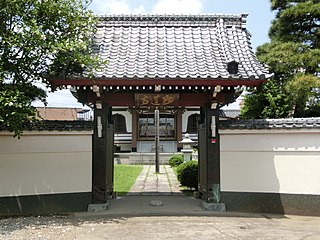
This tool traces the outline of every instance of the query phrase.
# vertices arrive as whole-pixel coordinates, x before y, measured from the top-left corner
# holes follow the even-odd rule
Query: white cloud
[[[83,108],[82,104],[78,102],[76,98],[71,94],[70,90],[66,89],[62,89],[64,90],[58,90],[54,92],[51,92],[47,93],[47,99],[46,99],[48,103],[47,107],[68,107],[75,108],[75,107],[79,108]],[[38,101],[34,101],[32,105],[36,107],[44,107],[44,105],[41,101],[37,100]]]
[[[159,0],[156,4],[152,11],[152,13],[161,14],[196,14],[201,13],[203,6],[203,1],[201,0]]]
[[[90,7],[95,13],[105,14],[135,14],[146,13],[148,8],[152,6],[149,5],[153,5],[155,6],[151,9],[151,13],[156,14],[197,14],[202,12],[204,3],[205,0],[154,0],[147,3],[144,3],[134,7],[130,0],[93,0]]]
[[[142,5],[138,6],[138,7],[133,9],[132,13],[135,14],[147,13],[146,12],[146,11],[143,5]]]
[[[103,13],[114,14],[129,14],[133,13],[137,14],[145,12],[145,8],[141,5],[136,8],[131,9],[129,4],[127,0],[107,0],[109,1],[103,0],[94,0],[90,8],[96,13],[105,14]]]

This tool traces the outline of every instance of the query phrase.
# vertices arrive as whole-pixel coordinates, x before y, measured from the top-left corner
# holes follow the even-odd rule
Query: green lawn
[[[135,182],[136,178],[138,177],[141,172],[143,168],[143,166],[139,165],[115,165],[114,168],[114,188],[115,190],[118,194],[118,196],[122,196],[127,194]]]

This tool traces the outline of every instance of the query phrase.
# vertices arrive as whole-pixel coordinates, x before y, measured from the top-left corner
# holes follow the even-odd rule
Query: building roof
[[[252,80],[263,80],[270,77],[268,69],[257,60],[250,45],[250,34],[246,28],[246,14],[228,15],[222,15],[113,15],[100,17],[94,40],[94,52],[108,62],[101,70],[95,72],[95,77],[105,79],[181,79]]]
[[[220,109],[219,111],[219,115],[220,119],[238,119],[240,115],[240,109]]]
[[[77,113],[83,110],[80,108],[66,108],[68,107],[63,108],[53,107],[37,107],[36,110],[37,108],[38,117],[43,119],[46,120],[67,120],[72,121],[77,120]]]

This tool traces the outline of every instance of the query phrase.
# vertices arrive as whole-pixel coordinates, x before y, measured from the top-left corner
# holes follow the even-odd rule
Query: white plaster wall
[[[90,192],[92,187],[92,168],[91,153],[92,131],[86,132],[26,132],[20,139],[14,138],[9,134],[0,133],[0,197],[8,196],[31,195],[57,193],[84,192]]]
[[[253,192],[291,193],[302,194],[320,194],[320,130],[309,131],[283,130],[224,130],[221,133],[221,187],[223,191]],[[19,140],[6,133],[0,132],[0,197],[8,196],[76,192],[91,192],[92,170],[91,154],[92,140],[92,131],[86,132],[28,132]]]
[[[187,131],[188,117],[193,114],[198,114],[201,112],[198,110],[188,110],[182,114],[182,132],[185,133]]]
[[[124,116],[126,121],[126,124],[127,132],[131,133],[132,131],[132,114],[125,109],[124,111],[113,111],[113,114],[120,114]]]
[[[221,132],[221,188],[223,191],[256,192],[288,193],[299,194],[320,194],[320,131],[274,130],[263,130],[259,131],[255,130],[226,130]]]

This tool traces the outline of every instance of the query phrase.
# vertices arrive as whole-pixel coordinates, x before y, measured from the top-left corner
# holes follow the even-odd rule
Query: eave
[[[214,87],[219,85],[223,87],[235,87],[239,86],[254,87],[258,87],[267,80],[265,79],[257,79],[253,80],[247,79],[234,79],[229,79],[91,79],[55,79],[50,81],[54,87],[60,87],[75,86],[73,87],[90,86],[111,87],[115,86],[124,87],[149,86],[153,86],[157,85],[164,86],[195,87],[195,86],[202,87]]]

